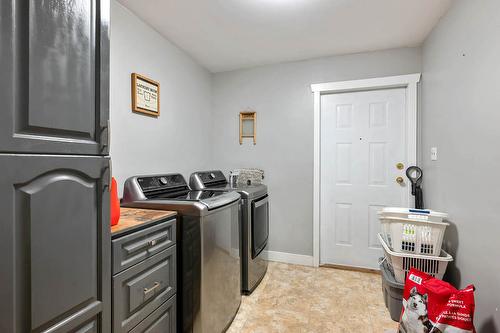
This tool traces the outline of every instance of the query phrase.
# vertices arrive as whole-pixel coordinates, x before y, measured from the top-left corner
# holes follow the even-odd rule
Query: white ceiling
[[[213,72],[223,71],[279,62],[292,61],[331,55],[354,53],[417,45],[421,44],[443,14],[447,11],[453,0],[118,0],[165,37],[188,53],[197,61]]]

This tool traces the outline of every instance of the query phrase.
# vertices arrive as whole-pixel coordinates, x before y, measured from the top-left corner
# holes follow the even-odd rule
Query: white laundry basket
[[[440,256],[445,229],[450,224],[442,221],[449,215],[429,210],[422,210],[403,208],[384,208],[379,214],[382,235],[388,245],[393,251],[416,254]]]
[[[448,263],[453,261],[453,257],[441,249],[441,255],[439,256],[417,255],[413,254],[399,253],[391,251],[381,234],[378,234],[379,241],[381,243],[385,253],[385,258],[387,261],[394,274],[396,281],[400,283],[405,283],[406,277],[412,267],[424,272],[438,279],[442,279],[446,270]]]

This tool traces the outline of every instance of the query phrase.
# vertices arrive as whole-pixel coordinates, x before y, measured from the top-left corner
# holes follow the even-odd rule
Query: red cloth
[[[111,189],[110,197],[111,213],[111,226],[118,224],[120,216],[120,204],[118,196],[117,187],[117,183],[114,177],[112,178]]]

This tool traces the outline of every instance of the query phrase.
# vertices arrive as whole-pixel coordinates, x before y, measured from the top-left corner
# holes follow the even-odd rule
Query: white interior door
[[[369,268],[378,268],[377,261],[382,253],[377,237],[380,228],[377,213],[381,209],[386,206],[408,206],[408,182],[405,175],[407,165],[406,88],[367,91],[330,94],[321,96],[320,189],[320,263],[344,265]],[[404,183],[400,184],[396,181],[396,177],[403,177]],[[403,163],[404,169],[398,169],[398,163]]]

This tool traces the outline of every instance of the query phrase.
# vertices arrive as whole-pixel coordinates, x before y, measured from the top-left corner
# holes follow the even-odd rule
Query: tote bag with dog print
[[[399,333],[475,333],[473,322],[473,318],[475,306],[474,297],[474,286],[470,285],[462,290],[458,290],[448,283],[434,278],[418,270],[412,268],[408,274],[405,285],[403,300],[403,305],[399,328]]]

